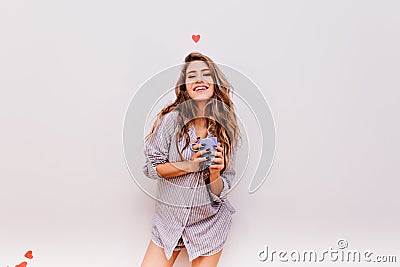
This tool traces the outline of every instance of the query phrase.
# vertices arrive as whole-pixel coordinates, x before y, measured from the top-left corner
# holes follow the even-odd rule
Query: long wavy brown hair
[[[206,55],[197,52],[193,52],[186,56],[177,82],[175,88],[176,99],[173,103],[166,106],[158,113],[154,124],[149,134],[145,138],[146,142],[156,131],[162,117],[166,114],[173,111],[178,111],[178,120],[179,130],[176,136],[176,146],[182,160],[185,160],[182,152],[190,143],[188,131],[193,123],[195,118],[202,117],[206,119],[207,126],[208,130],[216,137],[224,149],[224,158],[225,166],[221,171],[221,175],[229,165],[231,152],[237,148],[241,134],[237,122],[237,118],[233,103],[230,96],[233,90],[232,86],[217,65]],[[212,98],[208,99],[205,108],[204,116],[198,114],[196,103],[189,96],[186,89],[186,74],[187,68],[190,62],[199,60],[205,62],[209,67],[214,84],[214,93]],[[178,141],[182,134],[187,142],[181,150],[179,150]]]

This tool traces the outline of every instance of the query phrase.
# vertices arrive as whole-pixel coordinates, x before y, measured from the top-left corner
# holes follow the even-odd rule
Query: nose
[[[196,82],[202,82],[203,81],[202,77],[203,79],[202,75],[197,75],[196,80]]]

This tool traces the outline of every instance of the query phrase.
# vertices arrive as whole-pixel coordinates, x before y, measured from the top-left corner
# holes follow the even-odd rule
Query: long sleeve
[[[207,189],[209,193],[211,200],[212,201],[218,202],[222,202],[226,199],[226,195],[232,186],[232,184],[236,174],[235,168],[236,162],[236,151],[232,151],[230,159],[230,163],[228,167],[220,176],[222,180],[223,184],[223,188],[219,196],[213,193],[211,189],[209,184],[207,184]]]
[[[153,179],[157,179],[162,178],[158,174],[156,170],[156,165],[164,163],[169,161],[169,151],[176,125],[174,119],[174,111],[166,114],[162,117],[159,125],[154,134],[144,143],[145,164],[143,167],[143,173],[149,178]]]

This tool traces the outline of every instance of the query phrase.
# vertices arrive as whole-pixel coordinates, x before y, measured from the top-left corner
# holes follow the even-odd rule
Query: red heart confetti
[[[29,251],[25,253],[27,254],[23,255],[27,258],[32,259],[33,258],[32,251]]]
[[[23,261],[25,262],[19,263],[21,264],[14,266],[17,267],[26,267],[27,266],[27,262]]]
[[[195,43],[197,43],[200,39],[200,35],[192,35],[192,38]]]

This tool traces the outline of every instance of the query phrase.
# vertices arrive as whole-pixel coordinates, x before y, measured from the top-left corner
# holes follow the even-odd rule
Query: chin
[[[211,96],[205,96],[203,97],[198,97],[193,100],[207,100],[211,98]]]

